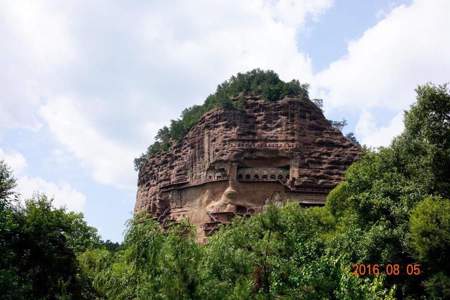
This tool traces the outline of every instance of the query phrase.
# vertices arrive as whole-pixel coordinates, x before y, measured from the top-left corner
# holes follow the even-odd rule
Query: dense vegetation
[[[169,128],[166,126],[159,130],[155,138],[155,142],[148,147],[147,151],[138,158],[135,159],[135,169],[138,170],[147,156],[164,151],[168,150],[172,144],[178,141],[199,121],[203,114],[214,108],[220,107],[230,109],[241,109],[244,101],[243,95],[249,94],[260,95],[267,101],[277,101],[287,96],[308,97],[307,85],[300,84],[298,80],[293,80],[289,82],[282,81],[276,73],[272,71],[264,71],[259,69],[255,69],[245,73],[239,73],[218,86],[215,93],[208,96],[202,105],[195,105],[184,110],[183,111],[180,118],[176,120],[171,120]],[[231,101],[235,97],[241,97],[236,101]]]
[[[81,272],[77,256],[91,248],[102,249],[113,249],[119,245],[108,241],[101,241],[96,229],[87,225],[81,213],[69,212],[64,209],[55,209],[52,205],[52,200],[41,194],[37,194],[31,199],[27,199],[24,204],[19,203],[18,195],[14,193],[15,181],[10,171],[2,161],[0,161],[0,294],[0,299],[95,299],[97,294],[87,277]]]
[[[0,280],[0,289],[5,299],[280,299],[450,299],[450,93],[446,86],[425,85],[417,89],[417,101],[405,115],[405,130],[390,146],[376,151],[366,150],[361,160],[350,167],[343,182],[330,193],[325,207],[304,209],[293,203],[282,207],[270,207],[263,213],[247,219],[236,218],[233,224],[222,228],[204,245],[195,244],[194,229],[187,223],[175,224],[164,231],[151,217],[139,215],[129,222],[124,242],[120,247],[106,247],[99,239],[94,229],[86,225],[81,215],[52,208],[49,200],[42,196],[29,200],[24,207],[18,206],[13,192],[14,180],[4,165],[0,166]],[[351,273],[353,263],[401,264],[405,269],[407,264],[420,263],[421,274],[392,276],[381,275],[355,276]]]

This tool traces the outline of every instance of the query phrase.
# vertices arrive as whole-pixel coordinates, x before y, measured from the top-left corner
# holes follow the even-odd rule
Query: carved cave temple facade
[[[215,230],[219,224],[227,224],[236,215],[250,215],[262,211],[266,205],[283,203],[293,201],[305,206],[324,205],[327,194],[343,179],[344,172],[352,162],[358,158],[361,149],[345,137],[326,120],[320,109],[307,99],[286,98],[276,102],[268,102],[256,97],[248,97],[244,108],[240,110],[216,109],[205,114],[180,142],[172,147],[168,152],[150,157],[139,171],[137,199],[134,212],[147,211],[161,222],[174,221],[186,218],[197,227],[197,238],[201,241]]]

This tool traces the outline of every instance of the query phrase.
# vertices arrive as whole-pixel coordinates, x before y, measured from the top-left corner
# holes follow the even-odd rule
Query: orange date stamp
[[[393,263],[383,264],[370,264],[358,263],[356,264],[352,264],[352,274],[359,277],[362,276],[377,276],[381,274],[384,274],[388,276],[418,276],[422,274],[421,265],[416,263],[406,264]]]

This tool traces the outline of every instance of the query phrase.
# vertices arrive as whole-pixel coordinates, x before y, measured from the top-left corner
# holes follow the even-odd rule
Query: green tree
[[[412,212],[409,225],[410,227],[411,238],[410,242],[415,254],[417,258],[435,268],[441,268],[445,270],[450,270],[450,200],[438,197],[427,197],[416,206]]]
[[[11,171],[7,166],[4,161],[0,160],[0,200],[3,205],[6,205],[14,194],[13,190],[16,186],[16,182],[13,176]]]
[[[82,213],[70,212],[64,211],[62,215],[63,220],[61,221],[67,225],[69,229],[65,231],[65,236],[67,240],[67,245],[76,253],[84,252],[86,250],[100,247],[103,243],[101,241],[96,228],[89,226],[86,222]]]
[[[418,256],[417,249],[419,241],[425,242],[417,237],[420,231],[425,238],[427,230],[433,231],[433,223],[427,218],[421,205],[431,205],[431,199],[419,206],[414,214],[417,204],[430,195],[447,197],[449,182],[448,169],[450,131],[449,130],[450,100],[449,93],[445,86],[424,85],[417,89],[417,101],[405,115],[405,131],[393,141],[390,147],[378,149],[378,151],[366,151],[362,158],[347,170],[345,181],[336,187],[328,196],[327,206],[340,224],[330,248],[337,252],[345,253],[355,262],[375,262],[383,264],[393,262],[405,265],[409,263],[426,263],[425,256]],[[389,277],[386,282],[388,286],[397,284],[397,297],[421,297],[426,293],[433,296],[439,288],[431,288],[444,285],[445,273],[439,273],[438,277],[429,278],[430,272],[424,272],[421,276],[411,277]],[[412,239],[414,247],[410,247],[409,236],[413,227],[415,232]],[[430,260],[439,264],[437,256],[429,256]],[[426,292],[423,288],[423,282],[429,282]],[[415,221],[409,221],[412,213]]]
[[[55,209],[52,205],[52,201],[45,196],[37,194],[34,198],[27,200],[24,206],[19,205],[13,190],[15,183],[13,176],[4,163],[0,161],[0,185],[1,189],[0,206],[0,265],[0,287],[3,299],[55,299],[59,298],[72,299],[90,299],[95,295],[88,282],[80,272],[76,258],[75,252],[99,246],[99,239],[95,229],[87,225],[81,214],[67,212],[63,209]]]
[[[27,283],[23,281],[18,272],[18,268],[14,263],[16,259],[15,246],[17,237],[17,233],[19,230],[19,225],[16,219],[16,212],[13,206],[14,194],[13,190],[16,184],[16,182],[11,171],[3,161],[0,161],[0,255],[0,291],[2,291],[2,296],[6,299],[20,299],[25,297],[25,293],[31,288]]]
[[[30,289],[26,294],[26,298],[41,299],[54,299],[64,297],[77,299],[90,298],[93,294],[88,283],[79,271],[78,265],[75,254],[75,250],[84,250],[89,246],[87,240],[92,240],[95,231],[85,226],[78,229],[78,225],[83,224],[80,220],[80,215],[66,213],[65,209],[54,209],[51,201],[44,195],[36,195],[34,199],[27,200],[25,206],[17,211],[16,218],[18,225],[15,240],[12,245],[15,253],[12,265],[16,267],[20,277]],[[89,229],[88,233],[82,233],[83,229]]]
[[[304,209],[294,203],[281,208],[270,207],[264,212],[249,219],[236,219],[231,226],[224,228],[212,237],[206,246],[204,259],[201,268],[202,290],[201,297],[207,299],[238,299],[242,298],[257,299],[347,299],[352,297],[362,299],[375,299],[392,297],[391,292],[383,287],[383,279],[375,280],[353,277],[350,273],[350,264],[339,256],[332,256],[327,249],[328,239],[335,226],[334,219],[325,208]]]
[[[450,197],[450,91],[447,85],[436,86],[431,84],[426,84],[417,88],[417,103],[411,107],[409,111],[405,113],[405,129],[404,138],[409,141],[414,140],[416,141],[419,153],[423,153],[425,163],[432,178],[428,182],[429,186],[432,191],[440,194],[448,198]]]
[[[83,271],[88,275],[97,291],[109,299],[196,299],[197,288],[199,284],[197,267],[201,254],[200,247],[195,241],[192,228],[188,223],[173,224],[165,232],[157,222],[145,215],[139,215],[130,221],[123,245],[117,252],[112,252],[105,249],[99,249],[89,250],[81,254],[79,258]]]
[[[410,245],[417,260],[423,263],[424,272],[432,275],[425,281],[426,288],[430,295],[437,298],[450,298],[450,200],[438,197],[427,197],[416,206],[412,212],[409,225],[410,231]]]

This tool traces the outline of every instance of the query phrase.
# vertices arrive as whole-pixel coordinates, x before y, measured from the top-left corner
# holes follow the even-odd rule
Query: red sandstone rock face
[[[340,182],[346,169],[360,155],[360,148],[346,138],[325,119],[320,109],[309,100],[288,98],[275,102],[271,102],[248,96],[243,110],[232,110],[216,109],[205,114],[198,123],[192,128],[181,142],[171,148],[168,152],[153,156],[146,161],[139,172],[137,197],[135,212],[148,211],[161,221],[187,218],[198,227],[198,235],[209,234],[218,224],[228,222],[231,217],[237,214],[251,214],[262,210],[265,205],[275,202],[294,201],[307,205],[323,204],[327,193]]]

